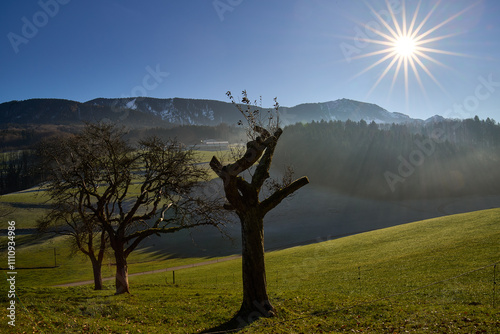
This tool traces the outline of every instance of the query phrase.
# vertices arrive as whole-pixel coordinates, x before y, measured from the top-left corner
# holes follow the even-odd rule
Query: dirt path
[[[241,258],[241,255],[235,255],[230,257],[214,260],[205,261],[192,264],[173,267],[137,273],[129,274],[129,277],[150,274],[165,272],[169,272],[184,269],[202,266],[229,261]],[[68,287],[85,285],[94,283],[94,280],[83,281],[63,284],[57,285],[52,286],[54,287]],[[103,278],[103,282],[115,279],[114,275],[113,277],[109,277]]]

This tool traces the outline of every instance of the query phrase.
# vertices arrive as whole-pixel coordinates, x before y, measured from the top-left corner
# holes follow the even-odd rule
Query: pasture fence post
[[[497,264],[494,265],[493,276],[493,308],[497,307],[496,306],[496,272]]]

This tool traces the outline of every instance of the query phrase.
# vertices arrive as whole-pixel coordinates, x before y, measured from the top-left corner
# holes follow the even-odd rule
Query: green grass
[[[34,187],[29,189],[13,193],[2,195],[0,197],[0,203],[10,203],[33,204],[43,204],[49,199],[45,194],[42,187]]]
[[[229,156],[230,152],[229,150],[213,151],[193,150],[194,155],[199,162],[210,162],[210,161],[214,155],[219,159]]]
[[[33,188],[13,193],[2,195],[0,195],[0,217],[2,218],[0,221],[0,229],[4,229],[7,228],[7,221],[14,220],[16,221],[16,228],[34,228],[36,225],[36,219],[44,214],[45,210],[43,207],[47,202],[48,198],[42,188],[38,187],[33,187]]]
[[[72,254],[68,237],[60,236],[51,238],[47,236],[41,239],[37,239],[34,235],[16,236],[16,243],[23,246],[16,247],[16,266],[22,278],[16,285],[20,287],[27,287],[35,285],[39,287],[49,287],[54,285],[89,280],[93,279],[90,261],[81,253]],[[128,259],[130,274],[192,264],[208,260],[205,258],[176,258],[166,254],[159,254],[155,252],[150,252],[148,248],[140,248],[131,253]],[[115,270],[113,254],[107,254],[103,262],[102,271],[103,277],[114,277]],[[0,254],[0,266],[5,268],[7,264],[7,253],[3,250]],[[2,237],[0,243],[0,248],[5,250],[7,239]]]
[[[269,295],[278,312],[276,317],[257,321],[244,329],[241,333],[321,333],[361,332],[382,333],[405,332],[428,333],[453,333],[500,332],[500,290],[496,296],[496,308],[493,307],[493,267],[488,265],[500,260],[500,209],[493,209],[413,223],[310,245],[267,253],[266,258]],[[6,327],[7,319],[4,311],[0,324],[0,331],[22,333],[193,333],[219,325],[228,320],[238,309],[241,298],[241,259],[202,267],[180,270],[175,273],[176,285],[172,284],[172,272],[130,277],[131,295],[115,296],[112,282],[106,283],[106,289],[98,292],[92,290],[90,286],[67,288],[53,288],[47,286],[51,279],[55,283],[62,281],[62,268],[50,269],[44,274],[32,274],[24,270],[18,273],[18,306],[15,330]],[[3,306],[8,301],[3,289],[0,296]],[[146,259],[150,255],[145,251],[136,257]],[[87,264],[81,262],[82,272],[89,269]],[[496,276],[499,281],[500,269],[497,265]]]

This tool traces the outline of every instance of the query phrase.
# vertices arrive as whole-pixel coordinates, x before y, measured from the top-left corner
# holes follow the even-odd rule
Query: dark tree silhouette
[[[49,180],[46,187],[53,206],[47,218],[58,218],[54,221],[64,221],[76,240],[82,239],[82,233],[90,241],[90,235],[97,232],[101,239],[101,247],[108,237],[116,262],[116,294],[129,292],[127,257],[145,238],[162,233],[173,233],[182,229],[205,225],[219,226],[224,221],[222,205],[215,200],[203,198],[201,188],[206,180],[207,170],[197,165],[192,150],[185,150],[175,141],[163,141],[154,137],[141,141],[136,150],[123,139],[125,132],[109,124],[87,124],[82,133],[59,142],[55,149],[45,153],[46,166],[49,170]]]
[[[224,208],[234,211],[239,218],[241,224],[242,244],[243,301],[240,309],[235,318],[248,323],[262,316],[272,316],[275,311],[268,298],[264,257],[264,231],[263,220],[265,215],[279,204],[284,199],[309,182],[306,176],[280,185],[274,183],[271,194],[266,198],[261,200],[259,196],[266,180],[270,178],[269,172],[274,152],[278,141],[283,131],[279,128],[278,105],[276,101],[274,116],[270,111],[267,117],[260,109],[253,110],[244,90],[242,102],[246,105],[246,109],[237,104],[229,91],[227,94],[243,115],[248,123],[249,140],[246,146],[246,152],[233,163],[223,166],[215,156],[211,160],[210,165],[213,171],[222,179],[227,203]],[[245,180],[240,174],[251,169],[256,164],[250,181]],[[263,126],[267,119],[267,126]]]
[[[101,270],[103,260],[107,249],[109,245],[109,241],[107,235],[101,231],[97,221],[94,220],[89,213],[79,209],[77,203],[72,204],[59,202],[58,204],[52,206],[52,210],[42,218],[37,221],[38,233],[46,233],[54,223],[59,225],[62,221],[67,226],[51,229],[54,233],[71,237],[73,251],[80,251],[88,257],[91,261],[93,271],[94,285],[95,290],[103,290],[102,272]]]

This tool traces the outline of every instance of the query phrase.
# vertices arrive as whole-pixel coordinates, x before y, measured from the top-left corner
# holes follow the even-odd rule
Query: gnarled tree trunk
[[[238,316],[243,317],[243,321],[250,323],[257,318],[262,317],[268,317],[274,314],[274,309],[269,300],[267,292],[267,286],[264,256],[264,239],[263,218],[257,210],[251,210],[240,217],[242,237],[242,267],[243,289],[243,301]]]
[[[91,258],[92,266],[93,270],[94,284],[94,290],[102,290],[103,288],[102,272],[101,267],[101,262],[100,262],[95,258]]]
[[[115,294],[130,293],[129,288],[128,275],[128,271],[127,260],[124,253],[123,248],[119,249],[115,249],[116,270],[116,274],[115,281],[116,290]]]
[[[248,142],[245,154],[237,161],[224,167],[214,155],[209,166],[224,182],[224,189],[227,201],[226,209],[235,211],[240,220],[242,235],[242,262],[243,284],[243,301],[240,309],[235,318],[241,327],[252,322],[260,317],[268,317],[274,315],[275,311],[268,298],[264,254],[264,231],[263,222],[264,216],[284,199],[309,182],[306,176],[292,182],[282,185],[263,201],[259,201],[259,194],[264,183],[269,177],[269,172],[273,154],[278,140],[283,131],[279,128],[272,134],[260,127],[255,127],[255,132],[262,134],[255,140]],[[250,183],[238,175],[257,164]]]

